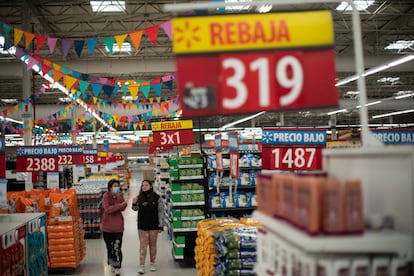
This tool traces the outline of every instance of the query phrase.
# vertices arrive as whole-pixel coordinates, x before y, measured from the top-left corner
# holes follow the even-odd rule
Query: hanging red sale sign
[[[84,164],[84,159],[83,148],[80,146],[59,146],[58,154],[58,164],[61,165],[79,165]]]
[[[187,129],[183,130],[176,130],[158,131],[154,131],[153,134],[154,144],[158,146],[180,145],[187,145],[194,144],[194,133],[192,129]]]
[[[176,18],[171,21],[174,32],[173,48],[176,55],[177,85],[183,116],[208,116],[218,114],[237,114],[251,112],[327,107],[337,106],[339,101],[338,92],[335,86],[336,73],[332,17],[329,11],[307,11],[309,12],[239,15],[187,17]]]
[[[96,149],[84,149],[83,156],[84,165],[85,164],[98,164],[98,150]]]
[[[228,114],[277,110],[288,110],[306,108],[329,107],[338,105],[338,94],[335,85],[335,55],[332,49],[322,49],[321,50],[303,51],[243,53],[195,56],[176,56],[177,71],[180,72],[178,80],[178,90],[181,94],[180,100],[185,116],[206,116],[216,114]]]

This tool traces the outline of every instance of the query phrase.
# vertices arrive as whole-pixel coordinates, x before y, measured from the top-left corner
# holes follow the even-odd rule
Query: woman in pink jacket
[[[111,267],[111,271],[116,275],[120,275],[120,270],[122,262],[122,253],[121,249],[122,245],[122,240],[124,229],[124,220],[122,212],[127,208],[127,204],[120,189],[120,182],[116,179],[111,179],[108,183],[108,191],[103,196],[102,203],[103,211],[101,228],[103,233],[103,237],[107,248],[108,263]]]

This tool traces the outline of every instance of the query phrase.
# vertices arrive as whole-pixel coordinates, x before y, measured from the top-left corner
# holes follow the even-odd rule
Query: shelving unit
[[[194,263],[194,255],[195,241],[197,234],[197,223],[206,217],[206,191],[207,187],[206,178],[206,161],[203,159],[199,159],[187,157],[175,157],[168,160],[169,166],[169,183],[166,189],[166,214],[169,233],[172,241],[172,251],[173,259],[178,262]]]
[[[100,238],[102,233],[101,229],[101,225],[102,207],[101,205],[103,193],[102,188],[98,186],[87,185],[85,186],[76,188],[77,194],[77,200],[79,212],[81,216],[84,233],[84,238]]]
[[[252,173],[260,172],[261,168],[260,162],[251,166],[253,164],[245,164],[239,168],[242,173],[249,174],[248,178],[242,174],[238,180],[233,180],[229,179],[230,167],[224,167],[223,177],[224,181],[217,186],[216,185],[212,186],[211,181],[212,173],[216,172],[214,167],[209,167],[209,177],[208,184],[209,182],[208,192],[209,198],[215,194],[219,196],[217,191],[227,193],[230,189],[230,184],[233,193],[234,191],[241,192],[255,193],[255,184],[250,177]],[[256,206],[248,206],[226,207],[216,207],[209,201],[208,208],[209,217],[222,216],[231,216],[238,217],[251,214],[256,208]],[[254,149],[258,145],[250,144],[243,144],[238,146],[242,149],[239,152],[241,157],[247,154],[261,155],[261,151]],[[229,158],[229,153],[227,149],[224,149],[222,155]],[[233,181],[239,181],[236,188]],[[249,180],[244,181],[243,177],[247,178]],[[210,155],[215,154],[211,150]]]

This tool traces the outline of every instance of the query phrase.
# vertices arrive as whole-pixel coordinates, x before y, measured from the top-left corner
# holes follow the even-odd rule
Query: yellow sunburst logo
[[[197,34],[200,28],[197,26],[194,27],[190,26],[190,22],[185,20],[183,28],[179,27],[176,27],[175,30],[174,36],[177,37],[175,41],[177,44],[181,43],[185,43],[187,49],[191,48],[192,44],[193,43],[197,43],[201,41],[200,37]]]

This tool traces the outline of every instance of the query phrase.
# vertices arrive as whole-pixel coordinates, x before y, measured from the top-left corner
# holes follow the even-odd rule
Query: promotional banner
[[[58,164],[61,165],[73,165],[84,164],[84,158],[83,147],[79,146],[59,146],[58,150],[59,154],[58,159]]]
[[[21,146],[16,148],[16,172],[58,172],[58,146]]]
[[[414,129],[373,129],[372,132],[375,137],[380,141],[385,144],[414,144]]]
[[[212,16],[182,17],[173,19],[172,24],[174,32],[173,47],[176,55],[177,85],[180,103],[183,110],[183,116],[207,116],[221,114],[236,114],[254,112],[337,106],[339,101],[337,89],[335,86],[336,74],[333,27],[331,14],[327,11],[308,11],[310,12]],[[312,30],[319,30],[314,37]]]
[[[229,132],[228,135],[228,143],[230,154],[230,174],[233,179],[238,179],[239,177],[239,148],[238,133],[236,132]]]
[[[192,120],[176,120],[174,121],[152,122],[151,126],[153,134],[153,145],[161,147],[169,146],[186,145],[194,144],[194,139],[193,124]]]
[[[287,129],[263,128],[262,133],[262,169],[269,170],[322,170],[322,149],[326,147],[327,136],[326,135],[326,130],[304,129],[299,129],[297,128]]]
[[[214,141],[214,145],[216,156],[216,170],[220,172],[223,172],[224,170],[223,166],[222,149],[222,135],[220,134],[216,134],[215,137]]]

